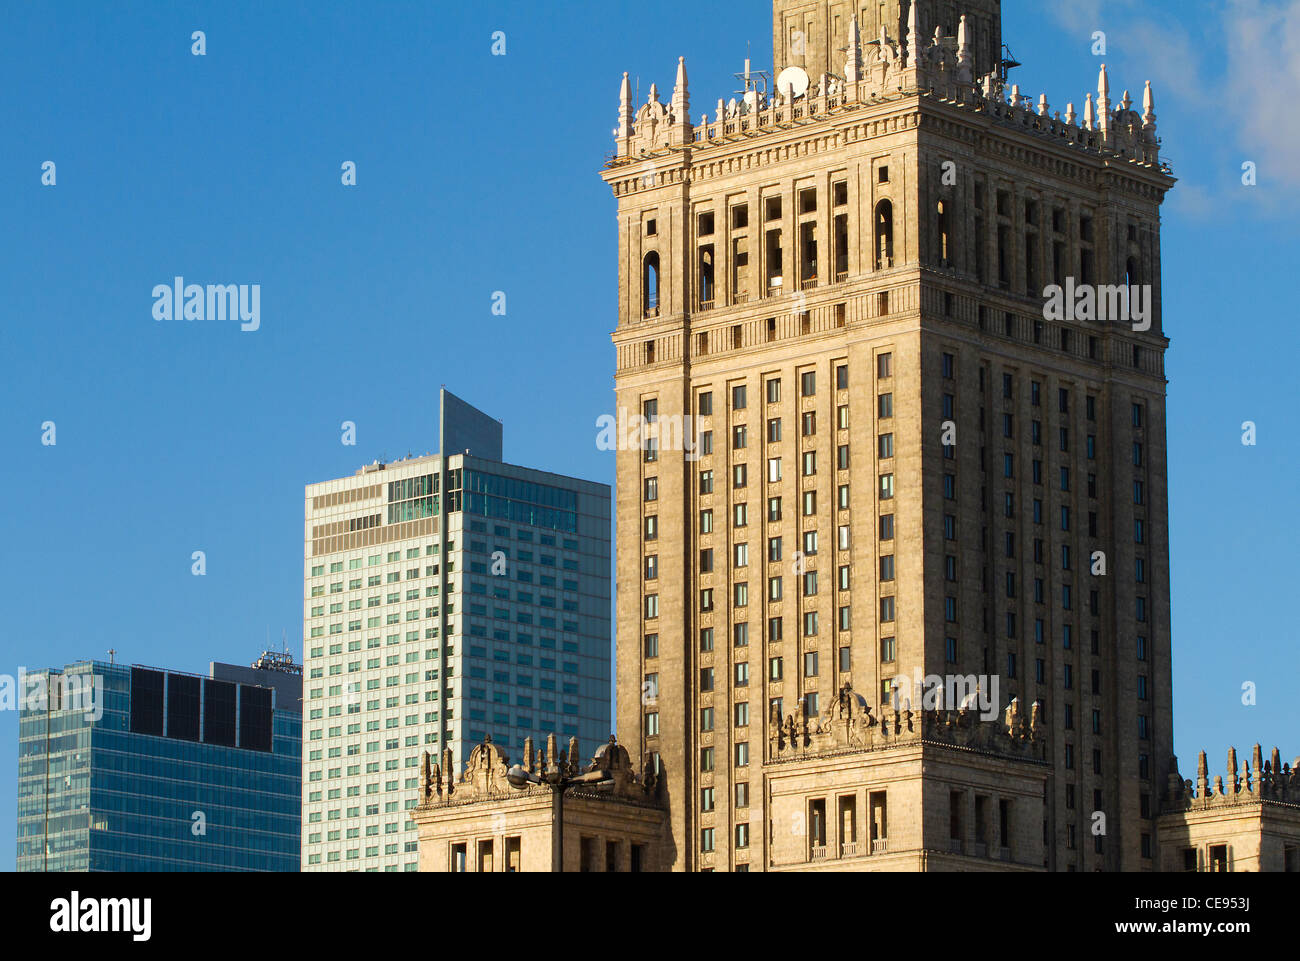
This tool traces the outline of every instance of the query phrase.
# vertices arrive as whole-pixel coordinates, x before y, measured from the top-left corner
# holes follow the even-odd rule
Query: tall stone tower
[[[911,4],[906,0],[773,0],[773,45],[776,74],[789,66],[800,66],[814,79],[825,73],[840,74],[847,58],[851,23],[855,15],[862,38],[868,45],[877,44],[883,27],[889,37],[898,38],[906,36]],[[954,35],[962,15],[966,17],[973,68],[977,77],[996,72],[1002,59],[1001,0],[923,0],[931,27],[927,43],[937,27],[944,36]],[[873,50],[863,48],[869,57]]]
[[[776,33],[804,24],[808,81],[692,113],[686,66],[679,62],[671,98],[634,104],[624,77],[615,154],[601,173],[618,200],[619,322],[614,337],[619,414],[646,432],[628,431],[617,462],[617,711],[621,742],[660,772],[668,813],[668,860],[681,870],[900,869],[1151,870],[1156,863],[1154,821],[1173,751],[1160,206],[1174,180],[1160,158],[1152,93],[1112,95],[1104,66],[1095,92],[1061,110],[1002,81],[997,63],[1001,31],[997,2],[874,4],[775,0]],[[776,67],[794,64],[779,44]]]

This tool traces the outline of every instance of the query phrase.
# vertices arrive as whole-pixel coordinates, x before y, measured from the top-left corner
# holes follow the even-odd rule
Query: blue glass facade
[[[462,647],[458,675],[449,681],[464,722],[458,730],[461,761],[487,736],[517,758],[526,737],[541,743],[550,732],[579,738],[580,746],[604,744],[610,733],[610,501],[607,487],[501,464],[489,465],[464,457],[465,497],[459,540],[461,551]]]
[[[48,690],[47,677],[57,685],[66,675],[94,675],[102,717],[52,695],[20,706],[17,871],[298,871],[300,838],[301,716],[299,703],[271,705],[270,688],[95,662],[84,662],[29,677],[29,687]],[[152,701],[162,707],[166,734],[140,732],[153,727]],[[238,737],[225,717],[233,703],[239,712]],[[138,688],[133,711],[133,676]]]

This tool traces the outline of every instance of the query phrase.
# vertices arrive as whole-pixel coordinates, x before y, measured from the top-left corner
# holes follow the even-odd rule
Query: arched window
[[[643,299],[644,315],[648,318],[659,316],[660,292],[660,263],[658,253],[653,251],[646,255],[643,264]]]
[[[888,200],[883,200],[875,207],[875,235],[876,247],[875,268],[879,270],[893,267],[893,224],[892,203]]]
[[[715,298],[715,275],[713,246],[700,247],[698,272],[699,280],[699,310],[706,310],[713,307]]]

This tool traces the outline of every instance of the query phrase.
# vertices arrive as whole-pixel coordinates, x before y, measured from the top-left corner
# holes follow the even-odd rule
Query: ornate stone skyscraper
[[[683,870],[766,870],[808,867],[1154,869],[1158,806],[1172,755],[1164,352],[1160,289],[1160,204],[1174,182],[1160,157],[1152,95],[1112,97],[1104,66],[1094,95],[1060,110],[1002,81],[1000,7],[994,0],[868,4],[775,0],[776,67],[800,66],[778,90],[756,90],[692,116],[686,67],[679,62],[672,97],[635,104],[624,80],[615,154],[601,173],[618,200],[619,324],[614,336],[618,406],[651,422],[649,443],[628,443],[617,461],[617,730],[632,755],[659,764],[670,833],[666,861]]]
[[[800,66],[814,79],[823,73],[840,74],[847,58],[851,28],[855,15],[862,39],[870,44],[878,41],[883,26],[889,37],[906,41],[912,4],[904,0],[773,0],[773,44],[776,73],[788,66]],[[1002,59],[1001,0],[922,0],[927,18],[934,24],[953,28],[964,14],[967,20],[972,59],[977,76],[996,72]],[[924,43],[929,44],[933,36],[932,28]],[[870,46],[865,50],[869,57],[874,51]]]

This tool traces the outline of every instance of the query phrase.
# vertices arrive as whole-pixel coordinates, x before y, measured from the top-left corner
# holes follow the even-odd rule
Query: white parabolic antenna
[[[807,93],[810,84],[809,76],[803,68],[796,66],[791,66],[783,70],[777,78],[776,86],[778,91],[784,96],[791,99],[802,97]]]

